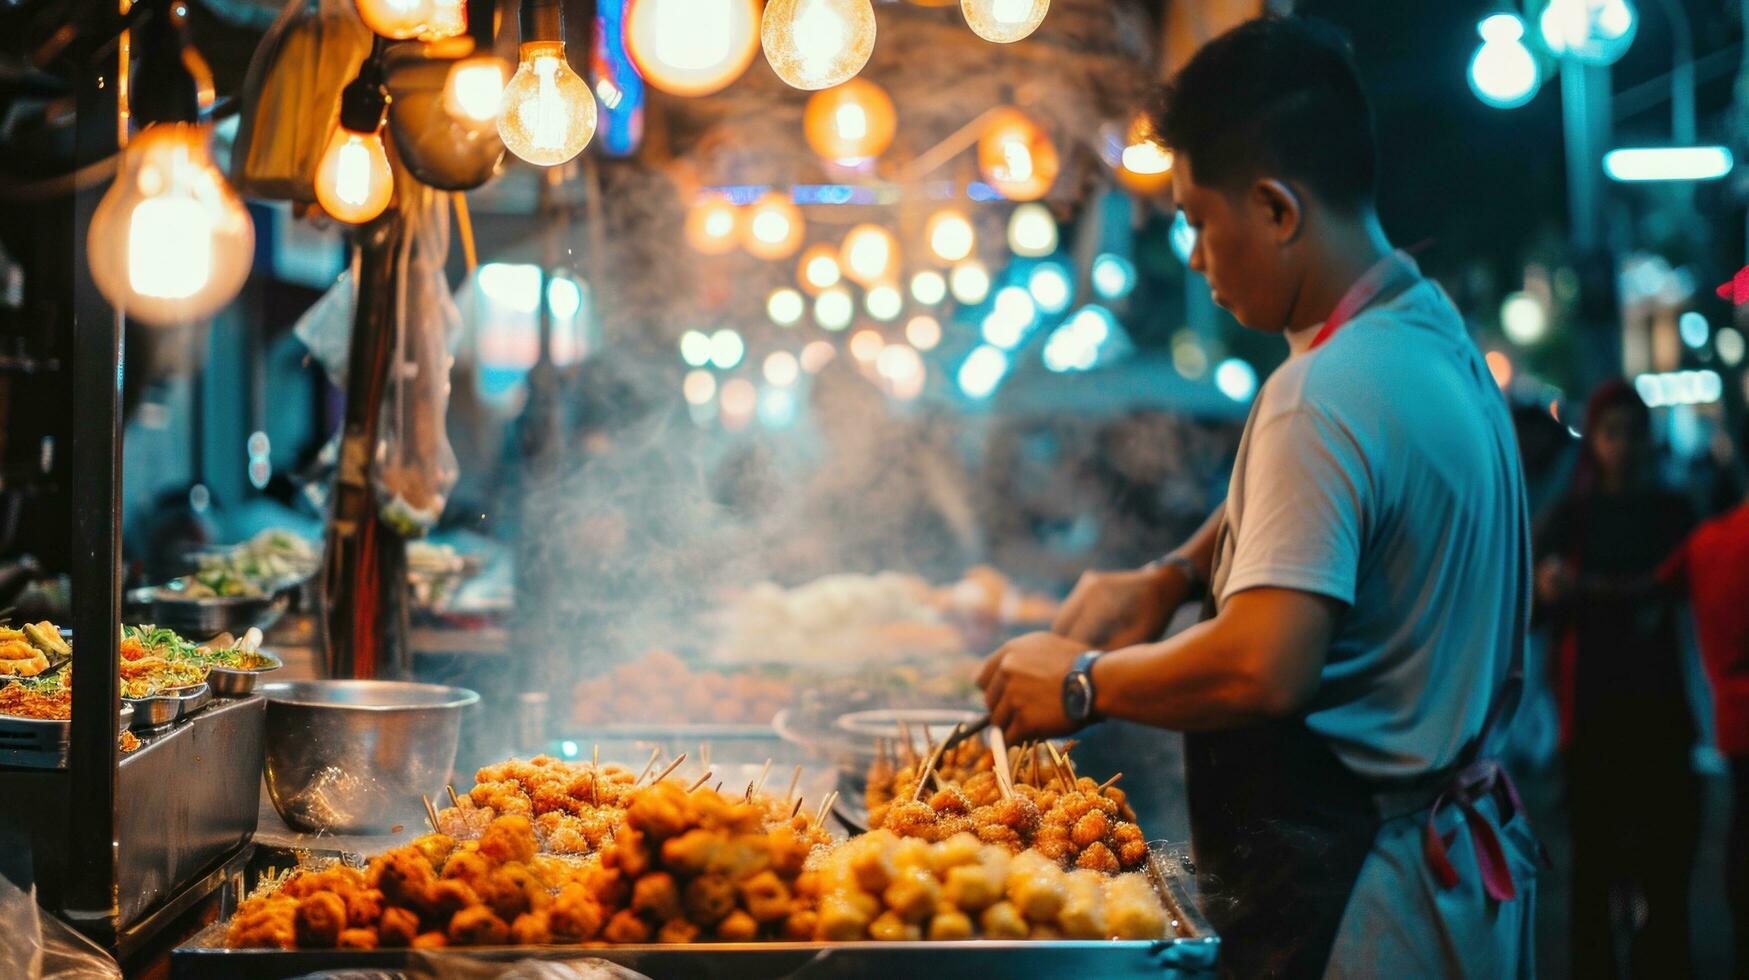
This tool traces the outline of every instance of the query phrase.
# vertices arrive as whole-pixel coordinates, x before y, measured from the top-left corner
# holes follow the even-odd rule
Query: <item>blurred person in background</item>
[[[1717,749],[1727,760],[1732,782],[1732,809],[1727,837],[1726,884],[1732,918],[1736,977],[1749,977],[1749,498],[1744,498],[1729,512],[1700,526],[1662,567],[1659,577],[1690,602],[1699,645],[1711,688]],[[1749,418],[1745,416],[1740,437],[1743,455],[1749,458]]]
[[[1649,409],[1630,385],[1616,378],[1599,386],[1588,402],[1579,461],[1571,485],[1539,530],[1536,588],[1540,614],[1548,624],[1568,781],[1573,870],[1571,924],[1573,974],[1580,977],[1618,976],[1617,937],[1627,939],[1632,976],[1678,976],[1690,974],[1689,889],[1699,830],[1699,782],[1689,759],[1698,731],[1687,700],[1676,604],[1652,574],[1693,528],[1693,513],[1683,497],[1654,483]]]

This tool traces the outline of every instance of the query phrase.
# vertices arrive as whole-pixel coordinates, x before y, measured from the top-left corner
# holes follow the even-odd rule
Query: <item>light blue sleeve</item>
[[[1236,529],[1231,570],[1226,580],[1223,600],[1243,590],[1268,587],[1291,589],[1328,596],[1351,606],[1354,601],[1368,490],[1367,470],[1362,451],[1348,432],[1321,411],[1304,403],[1264,421],[1252,432],[1244,476],[1242,517]]]

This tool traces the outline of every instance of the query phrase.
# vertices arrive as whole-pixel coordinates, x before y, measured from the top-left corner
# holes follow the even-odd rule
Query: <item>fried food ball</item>
[[[1090,810],[1075,823],[1071,833],[1071,839],[1077,848],[1085,849],[1103,840],[1111,830],[1106,814],[1098,810]]]
[[[1130,873],[1117,876],[1106,881],[1104,886],[1107,924],[1114,939],[1153,940],[1166,937],[1168,917],[1157,892],[1145,874]]]
[[[963,792],[953,785],[938,791],[930,797],[929,805],[936,813],[953,813],[962,814],[970,812],[972,805]]]
[[[379,946],[379,937],[377,931],[371,928],[349,928],[342,931],[338,937],[337,946],[342,949],[360,949],[364,950],[375,949]]]
[[[1106,939],[1107,931],[1104,904],[1104,877],[1097,871],[1082,869],[1070,873],[1066,876],[1064,905],[1056,920],[1066,936],[1077,939]]]
[[[633,886],[631,903],[634,910],[658,921],[665,921],[679,917],[682,912],[682,907],[680,891],[672,875],[665,872],[652,872],[638,879]]]
[[[858,848],[849,859],[849,866],[855,882],[863,890],[873,893],[884,891],[894,878],[897,872],[890,843],[876,841]]]
[[[581,884],[574,883],[564,887],[556,898],[548,912],[548,926],[554,938],[561,941],[580,942],[593,939],[601,929],[604,914],[601,906],[588,888]]]
[[[1016,906],[1008,901],[999,901],[984,909],[979,918],[984,935],[988,938],[997,939],[1023,939],[1028,935],[1027,923]]]
[[[786,824],[771,828],[767,835],[767,847],[773,870],[788,879],[800,874],[805,866],[811,847],[811,842]]]
[[[735,891],[733,883],[725,876],[718,874],[703,874],[689,881],[684,890],[684,905],[688,918],[702,926],[714,926],[735,907]]]
[[[901,870],[882,895],[890,910],[909,923],[922,923],[933,913],[941,896],[940,885],[932,872],[926,867],[914,866]]]
[[[661,852],[663,864],[673,870],[683,874],[700,874],[717,862],[720,851],[728,844],[728,835],[722,831],[698,827],[669,838],[663,842]]]
[[[696,942],[701,934],[700,927],[683,917],[667,919],[657,931],[654,941],[665,944],[686,944]]]
[[[1137,840],[1123,842],[1119,845],[1117,853],[1120,863],[1127,869],[1139,867],[1146,862],[1148,855],[1148,849],[1145,842]]]
[[[627,826],[616,835],[613,845],[603,852],[602,861],[605,867],[617,869],[634,878],[646,872],[650,865],[651,853],[644,834],[637,829]]]
[[[379,889],[389,904],[407,907],[422,908],[436,877],[432,867],[415,848],[399,848],[385,853],[370,862],[367,880],[372,887]]]
[[[1022,911],[1026,918],[1034,922],[1055,921],[1066,900],[1066,886],[1063,873],[1055,863],[1036,851],[1023,851],[1010,862],[1005,892],[1009,899]]]
[[[948,868],[943,894],[945,900],[960,909],[970,912],[978,912],[1003,897],[1003,878],[992,869],[981,864],[975,863]]]
[[[535,854],[538,848],[532,823],[528,817],[518,814],[499,816],[489,825],[479,841],[479,854],[489,860],[501,863],[515,862],[526,864]]]
[[[430,931],[416,936],[409,946],[415,949],[432,949],[448,947],[449,943],[447,935],[441,931]]]
[[[931,941],[948,941],[970,939],[973,934],[973,923],[967,914],[955,908],[949,907],[938,912],[930,919],[927,935]]]
[[[789,914],[793,900],[790,890],[774,872],[768,869],[736,883],[742,903],[750,915],[759,923],[770,923],[782,920]]]
[[[913,837],[928,834],[938,814],[927,802],[908,801],[889,808],[882,826],[903,837]]]
[[[647,942],[651,937],[651,928],[637,914],[629,910],[621,910],[614,915],[602,932],[602,936],[610,943],[621,944],[634,944]]]
[[[791,912],[783,921],[781,932],[782,938],[789,941],[804,942],[814,939],[819,922],[819,913],[813,909],[802,908]]]
[[[938,874],[945,874],[950,868],[976,863],[981,849],[979,840],[972,834],[956,834],[940,843],[931,853],[931,865]]]
[[[1095,842],[1082,851],[1076,861],[1076,867],[1106,874],[1115,874],[1121,870],[1119,860],[1103,842]]]
[[[491,873],[491,866],[487,859],[476,851],[463,850],[453,855],[446,863],[440,878],[446,881],[459,881],[477,892],[485,891],[485,885]]]
[[[509,937],[509,926],[488,907],[483,905],[474,905],[457,912],[450,922],[447,933],[450,944],[460,946],[479,946],[504,945]]]
[[[417,850],[434,868],[441,868],[457,847],[457,841],[449,835],[433,833],[420,836],[407,845]]]
[[[1035,839],[1033,849],[1038,853],[1054,862],[1060,863],[1074,853],[1074,844],[1066,837],[1058,836],[1042,837]]]
[[[319,892],[299,900],[293,920],[297,947],[311,949],[324,949],[336,946],[340,932],[346,927],[347,911],[344,901],[338,896],[330,892]]]
[[[240,906],[227,932],[226,945],[232,948],[275,948],[290,949],[296,946],[294,919],[297,902],[282,895],[276,894],[247,900]]]
[[[853,941],[862,939],[867,932],[872,918],[865,911],[842,894],[834,894],[822,898],[818,911],[817,928],[817,938],[828,941]]]
[[[510,926],[510,934],[512,942],[518,945],[546,945],[554,942],[547,913],[543,912],[530,912],[517,916]]]
[[[733,942],[750,942],[756,939],[758,935],[759,924],[749,913],[741,909],[735,909],[719,921],[716,927],[717,936],[724,941]]]
[[[879,941],[897,942],[902,941],[919,941],[922,937],[922,932],[919,924],[902,916],[895,910],[888,910],[869,924],[868,931],[870,938]]]
[[[665,782],[647,788],[634,796],[626,815],[627,824],[657,839],[663,839],[683,831],[688,825],[686,792],[674,783]]]
[[[481,904],[478,895],[465,883],[455,880],[443,880],[433,885],[426,898],[425,907],[434,920],[446,922],[463,910]]]
[[[491,873],[480,896],[504,921],[513,921],[522,914],[543,909],[550,903],[550,896],[546,888],[526,866],[518,863],[509,863]]]
[[[981,842],[1000,846],[1016,852],[1024,848],[1024,842],[1019,831],[1014,828],[1000,823],[991,822],[980,824],[976,827],[976,837]]]
[[[379,945],[385,947],[403,947],[411,945],[419,933],[419,919],[416,913],[406,908],[390,907],[384,910],[377,928]]]

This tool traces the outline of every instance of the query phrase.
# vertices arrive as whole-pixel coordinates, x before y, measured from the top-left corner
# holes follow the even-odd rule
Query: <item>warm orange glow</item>
[[[870,328],[856,332],[849,340],[849,350],[856,359],[865,363],[874,361],[880,354],[885,345],[884,339],[880,333]]]
[[[760,13],[756,0],[633,0],[626,14],[625,39],[627,50],[641,76],[657,89],[680,96],[705,96],[721,90],[737,79],[750,64],[758,48]]]
[[[1503,389],[1509,385],[1512,379],[1514,371],[1511,361],[1505,354],[1499,351],[1489,351],[1485,356],[1486,363],[1498,386]]]
[[[737,209],[726,197],[710,196],[695,203],[689,212],[685,227],[686,238],[694,249],[705,255],[721,255],[733,250],[737,241],[737,234],[740,223]]]
[[[1057,151],[1049,136],[1029,117],[1018,110],[1010,109],[998,113],[989,123],[979,141],[978,154],[980,171],[988,183],[1010,200],[1021,201],[1037,200],[1048,192],[1058,173],[1059,161]]]
[[[809,247],[804,251],[798,264],[797,277],[803,288],[812,295],[837,284],[842,277],[837,250],[828,244],[821,243]]]
[[[363,22],[373,32],[384,37],[400,40],[412,38],[426,32],[437,12],[432,0],[356,0],[356,9]]]
[[[800,211],[787,195],[776,191],[767,193],[749,207],[742,223],[743,245],[749,253],[761,259],[774,260],[786,258],[799,248],[804,237],[805,223]]]
[[[866,64],[875,44],[877,24],[871,0],[769,0],[762,16],[761,43],[769,65],[782,81],[795,88],[811,91],[825,89],[849,80]]]
[[[925,236],[931,250],[942,262],[953,263],[964,259],[971,254],[975,245],[975,231],[970,221],[962,212],[952,209],[944,209],[932,215],[926,225]]]
[[[1158,142],[1146,112],[1138,112],[1132,119],[1126,131],[1123,150],[1115,172],[1121,185],[1134,193],[1145,195],[1158,194],[1170,185],[1174,154]]]
[[[896,129],[896,114],[892,101],[881,87],[865,79],[855,78],[841,85],[817,93],[808,100],[804,116],[804,133],[811,148],[823,158],[834,161],[851,162],[880,156],[892,142]]]
[[[393,193],[393,177],[380,130],[369,133],[358,133],[336,125],[317,168],[313,185],[317,200],[328,214],[340,221],[355,224],[369,221],[382,213],[391,201]]]
[[[855,227],[845,236],[840,253],[840,265],[848,278],[866,287],[890,280],[898,265],[899,253],[898,244],[892,233],[880,225],[864,224]]]

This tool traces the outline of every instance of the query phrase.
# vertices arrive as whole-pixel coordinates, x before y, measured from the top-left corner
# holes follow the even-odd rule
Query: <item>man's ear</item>
[[[1278,243],[1285,244],[1296,238],[1303,227],[1304,213],[1298,194],[1285,182],[1274,179],[1259,180],[1253,187],[1253,204],[1265,213],[1275,232]]]

